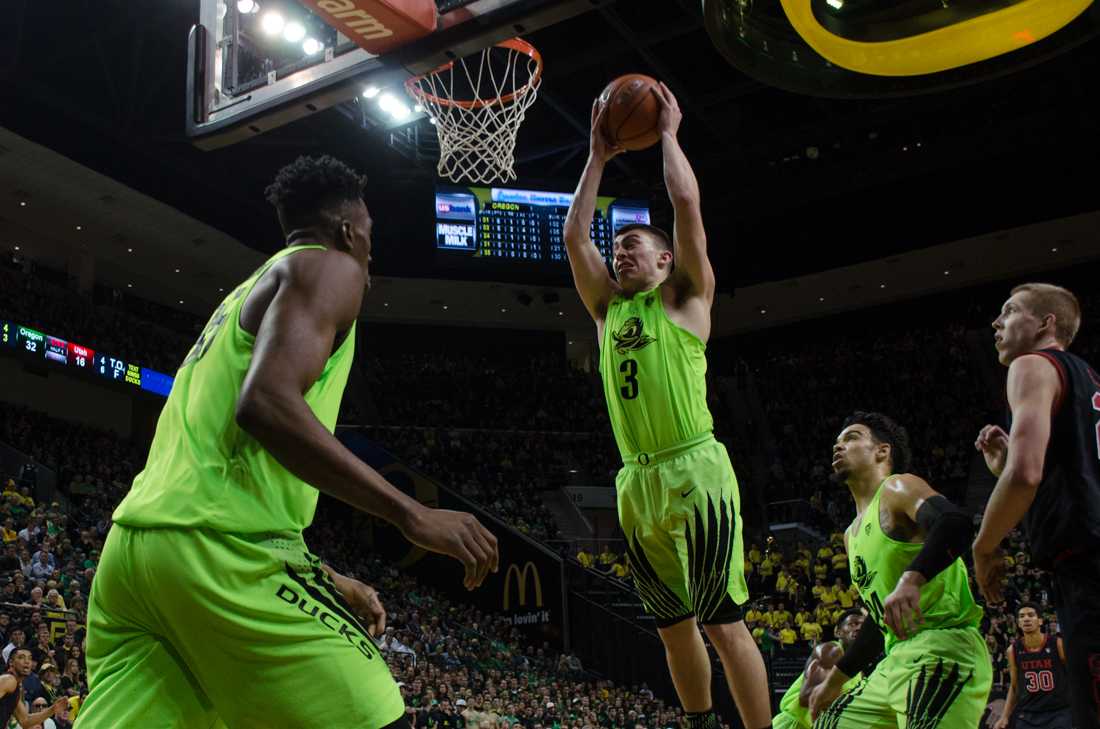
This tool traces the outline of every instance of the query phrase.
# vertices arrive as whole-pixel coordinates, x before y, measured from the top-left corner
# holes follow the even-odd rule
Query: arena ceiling
[[[1094,210],[1100,121],[1085,104],[1100,70],[1100,44],[1093,42],[1027,71],[976,86],[914,98],[843,101],[796,95],[765,86],[737,72],[713,49],[696,2],[645,3],[622,0],[530,36],[548,64],[543,87],[519,137],[519,183],[571,189],[583,163],[590,101],[611,77],[637,70],[668,81],[686,113],[680,138],[701,179],[712,250],[722,290],[785,280],[869,261],[879,261],[929,246]],[[208,152],[195,149],[183,135],[186,32],[198,17],[196,0],[137,3],[120,0],[43,3],[15,0],[0,31],[0,125],[187,214],[262,254],[280,246],[278,228],[261,192],[277,168],[300,153],[334,153],[359,166],[377,183],[369,193],[378,221],[378,273],[384,277],[454,277],[433,267],[430,241],[410,241],[402,221],[429,214],[433,168],[390,144],[385,131],[363,128],[350,103],[228,148]],[[609,170],[604,190],[653,199],[659,222],[667,217],[656,154],[647,151],[627,156]],[[534,286],[567,286],[567,273],[556,269],[515,281]],[[217,271],[217,245],[200,252]]]

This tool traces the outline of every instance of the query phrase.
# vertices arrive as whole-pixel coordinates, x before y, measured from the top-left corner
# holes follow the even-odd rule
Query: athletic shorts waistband
[[[660,450],[636,453],[628,456],[623,459],[624,466],[643,467],[653,466],[683,454],[697,447],[711,443],[716,442],[712,432],[708,432]]]

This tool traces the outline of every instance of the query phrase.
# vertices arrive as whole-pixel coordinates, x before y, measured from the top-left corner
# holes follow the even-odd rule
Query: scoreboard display
[[[36,358],[43,358],[57,364],[85,370],[96,374],[104,378],[129,384],[165,397],[170,393],[174,378],[169,375],[125,361],[121,358],[8,321],[0,320],[0,348],[15,350]]]
[[[437,249],[457,252],[473,258],[515,260],[542,263],[564,264],[568,262],[563,235],[564,223],[573,195],[568,193],[502,188],[438,186],[435,195]],[[614,234],[623,226],[633,223],[650,223],[650,213],[646,202],[599,196],[590,232],[591,239],[610,264]]]

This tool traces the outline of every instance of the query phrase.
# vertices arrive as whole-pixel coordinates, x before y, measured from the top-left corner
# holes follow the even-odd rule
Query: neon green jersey
[[[802,671],[782,697],[779,704],[779,710],[781,714],[786,714],[794,719],[803,729],[810,729],[812,725],[809,707],[802,706],[799,701],[799,697],[805,678],[805,671]],[[843,684],[842,691],[847,691],[856,685],[862,678],[862,674],[858,673]]]
[[[895,588],[900,577],[923,547],[922,543],[900,542],[889,537],[882,530],[879,518],[879,508],[882,488],[880,484],[861,521],[850,526],[848,532],[849,567],[854,583],[872,618],[885,633],[885,650],[888,655],[899,639],[884,623],[884,601]],[[984,611],[975,601],[970,589],[966,566],[960,558],[922,586],[920,590],[920,608],[925,622],[915,627],[914,634],[923,630],[970,627],[979,628]]]
[[[658,451],[710,432],[713,428],[713,421],[706,402],[706,346],[698,337],[672,322],[666,315],[659,287],[628,298],[616,295],[609,303],[604,325],[600,356],[600,370],[612,428],[619,449],[624,460],[637,453]]]
[[[130,491],[114,512],[113,521],[132,527],[190,527],[237,533],[300,531],[312,522],[318,496],[318,491],[290,473],[254,439],[237,425],[235,418],[237,400],[252,357],[254,336],[240,327],[239,314],[247,295],[263,274],[279,260],[300,251],[324,246],[292,246],[272,256],[262,267],[230,293],[217,308],[177,372],[173,386],[159,418],[145,469],[137,475]],[[330,432],[334,429],[354,352],[354,324],[325,366],[321,376],[304,395],[307,404]]]

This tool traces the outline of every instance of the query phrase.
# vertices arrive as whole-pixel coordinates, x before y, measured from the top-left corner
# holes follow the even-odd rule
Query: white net
[[[438,174],[455,182],[485,183],[514,180],[515,146],[518,131],[528,109],[535,100],[541,79],[542,62],[536,50],[524,41],[513,39],[485,49],[476,55],[453,62],[407,82],[407,89],[424,107],[434,121],[440,146]]]

